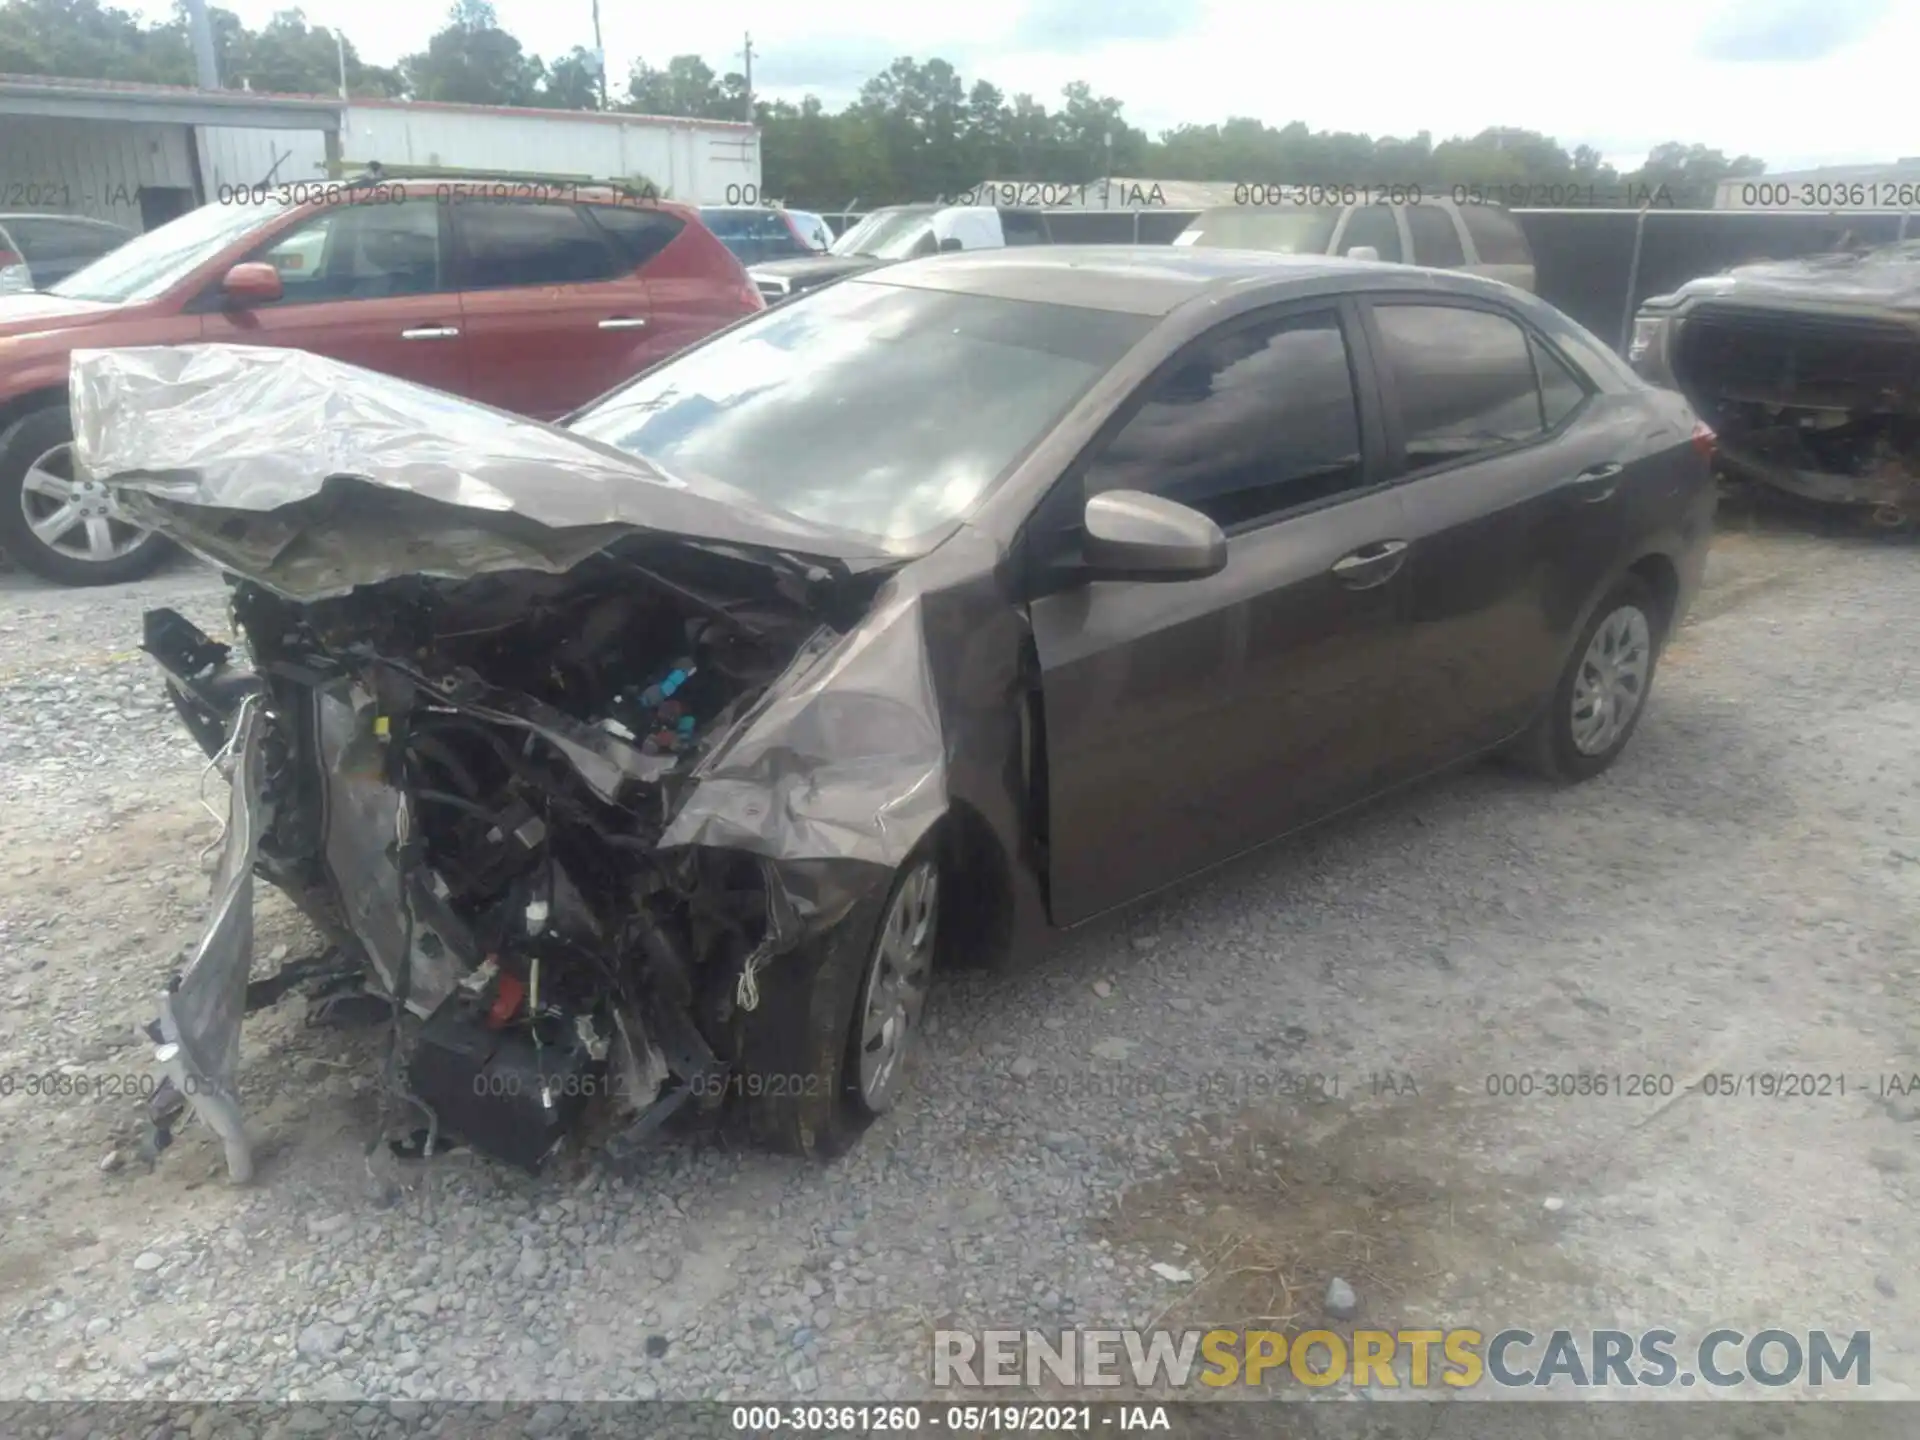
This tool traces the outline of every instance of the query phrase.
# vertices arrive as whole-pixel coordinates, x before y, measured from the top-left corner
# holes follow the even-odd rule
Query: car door
[[[607,229],[575,202],[456,193],[451,203],[463,316],[475,399],[541,419],[558,418],[643,367],[655,352],[651,295],[637,264],[629,264]]]
[[[1631,404],[1602,394],[1574,363],[1507,310],[1490,302],[1445,302],[1409,297],[1375,299],[1368,307],[1369,338],[1380,369],[1387,437],[1405,500],[1412,613],[1405,664],[1407,736],[1428,766],[1441,765],[1504,739],[1531,719],[1555,682],[1572,630],[1613,566],[1625,534],[1621,500],[1646,426]]]
[[[1451,214],[1442,205],[1422,202],[1405,206],[1402,212],[1411,243],[1410,263],[1441,269],[1461,269],[1467,266],[1467,258],[1460,233]]]
[[[216,284],[194,304],[204,316],[202,338],[211,342],[259,344],[299,348],[455,393],[466,394],[469,380],[458,299],[451,282],[443,208],[433,197],[409,197],[396,202],[338,203],[315,206],[304,217],[263,240],[243,260],[273,264],[284,288],[280,300],[236,305],[224,301]]]
[[[689,224],[672,211],[641,204],[590,204],[583,207],[612,237],[624,265],[643,279],[650,306],[650,321],[642,328],[622,319],[608,329],[613,336],[625,336],[628,348],[614,353],[609,368],[615,370],[586,400],[762,306],[761,297],[735,256],[700,224]]]
[[[1385,203],[1349,206],[1336,235],[1330,240],[1329,253],[1346,256],[1358,247],[1372,247],[1379,261],[1397,263],[1404,259],[1400,225],[1393,208]]]
[[[1453,212],[1464,228],[1471,252],[1468,267],[1471,271],[1532,292],[1536,284],[1532,252],[1522,229],[1510,212],[1499,206],[1467,204],[1453,207]]]
[[[1333,302],[1230,321],[1186,348],[1141,389],[1040,507],[1030,525],[1035,568],[1029,610],[1043,694],[1050,898],[1056,923],[1071,924],[1239,852],[1363,796],[1381,775],[1405,611],[1399,498],[1380,481],[1382,452],[1372,394],[1357,384],[1355,311]],[[1208,513],[1228,535],[1229,563],[1217,576],[1177,583],[1089,582],[1072,577],[1080,514],[1089,495],[1116,489],[1147,490]]]

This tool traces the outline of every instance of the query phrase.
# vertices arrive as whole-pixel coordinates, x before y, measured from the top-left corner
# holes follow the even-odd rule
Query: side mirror
[[[1085,505],[1083,555],[1086,572],[1095,580],[1174,581],[1203,578],[1219,573],[1227,565],[1227,540],[1218,525],[1205,515],[1179,503],[1139,491],[1115,490],[1094,495]]]
[[[1381,258],[1376,247],[1364,245],[1356,245],[1348,248],[1345,253],[1347,258],[1365,261],[1377,261]]]
[[[938,252],[945,253],[959,252],[965,248],[961,239],[956,236],[949,236],[939,241]]]
[[[250,305],[270,303],[280,300],[285,293],[279,271],[271,264],[264,262],[247,262],[233,266],[223,278],[221,288],[226,300],[237,305]]]

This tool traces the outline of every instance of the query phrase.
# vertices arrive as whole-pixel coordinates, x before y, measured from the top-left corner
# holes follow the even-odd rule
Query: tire
[[[776,958],[759,974],[760,1003],[749,1017],[739,1077],[750,1129],[756,1141],[785,1152],[829,1159],[843,1153],[901,1096],[914,1060],[938,933],[939,866],[925,846],[900,867],[883,896],[862,902],[838,925],[794,953]],[[917,1001],[895,1018],[899,1040],[889,1085],[882,1091],[873,1088],[867,1012],[898,956],[902,917],[923,931]]]
[[[1551,780],[1576,783],[1595,777],[1610,767],[1626,747],[1644,714],[1663,642],[1666,619],[1654,590],[1638,576],[1629,574],[1618,580],[1597,605],[1573,648],[1570,658],[1543,711],[1510,751],[1510,757],[1524,768]],[[1600,679],[1607,677],[1605,649],[1624,640],[1616,655],[1627,655],[1636,647],[1643,651],[1634,701],[1623,724],[1618,718],[1623,688],[1601,683],[1603,707],[1613,710],[1604,725],[1596,725],[1590,691],[1583,684],[1583,674],[1597,661]],[[1596,640],[1605,630],[1610,640],[1596,647]],[[1612,673],[1630,673],[1631,666]],[[1576,714],[1577,692],[1581,708]]]
[[[32,530],[26,508],[56,514],[62,502],[55,497],[26,491],[28,471],[72,442],[72,428],[66,407],[54,405],[32,412],[0,436],[0,548],[19,568],[58,584],[79,587],[121,583],[146,577],[163,562],[171,548],[163,538],[102,514],[107,542],[116,551],[110,558],[92,559],[81,551],[82,542],[72,529],[58,539],[70,543],[58,546],[44,541]],[[71,475],[69,452],[45,467],[61,480]],[[87,491],[83,504],[104,499],[103,492]],[[94,527],[84,526],[89,539],[97,532]]]

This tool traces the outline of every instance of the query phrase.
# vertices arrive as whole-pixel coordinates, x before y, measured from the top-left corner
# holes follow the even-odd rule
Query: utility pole
[[[592,0],[592,13],[600,106],[603,111],[608,110],[608,102],[605,54],[601,29],[599,0]]]
[[[214,43],[205,0],[185,0],[189,32],[196,63],[196,82],[201,89],[216,90],[220,88]]]
[[[745,93],[745,121],[751,125],[755,118],[752,73],[753,51],[750,32],[744,35],[743,63],[744,67],[743,73]]]
[[[336,27],[334,33],[336,44],[338,62],[339,96],[344,101],[349,98],[349,91],[346,58],[343,32]]]

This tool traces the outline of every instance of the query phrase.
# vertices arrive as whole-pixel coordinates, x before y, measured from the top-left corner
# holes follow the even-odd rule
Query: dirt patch
[[[1446,1084],[1411,1093],[1411,1081],[1380,1076],[1377,1093],[1305,1103],[1264,1103],[1196,1123],[1181,1137],[1179,1170],[1134,1188],[1095,1227],[1102,1239],[1157,1255],[1198,1277],[1151,1324],[1170,1328],[1257,1327],[1280,1330],[1427,1327],[1451,1318],[1438,1312],[1481,1299],[1481,1283],[1492,1280],[1505,1297],[1521,1279],[1541,1284],[1578,1283],[1577,1269],[1556,1248],[1557,1219],[1536,1184],[1488,1168],[1470,1136],[1490,1130],[1497,1112],[1491,1103]],[[1323,1311],[1328,1283],[1339,1276],[1361,1296],[1358,1317],[1342,1325]]]

